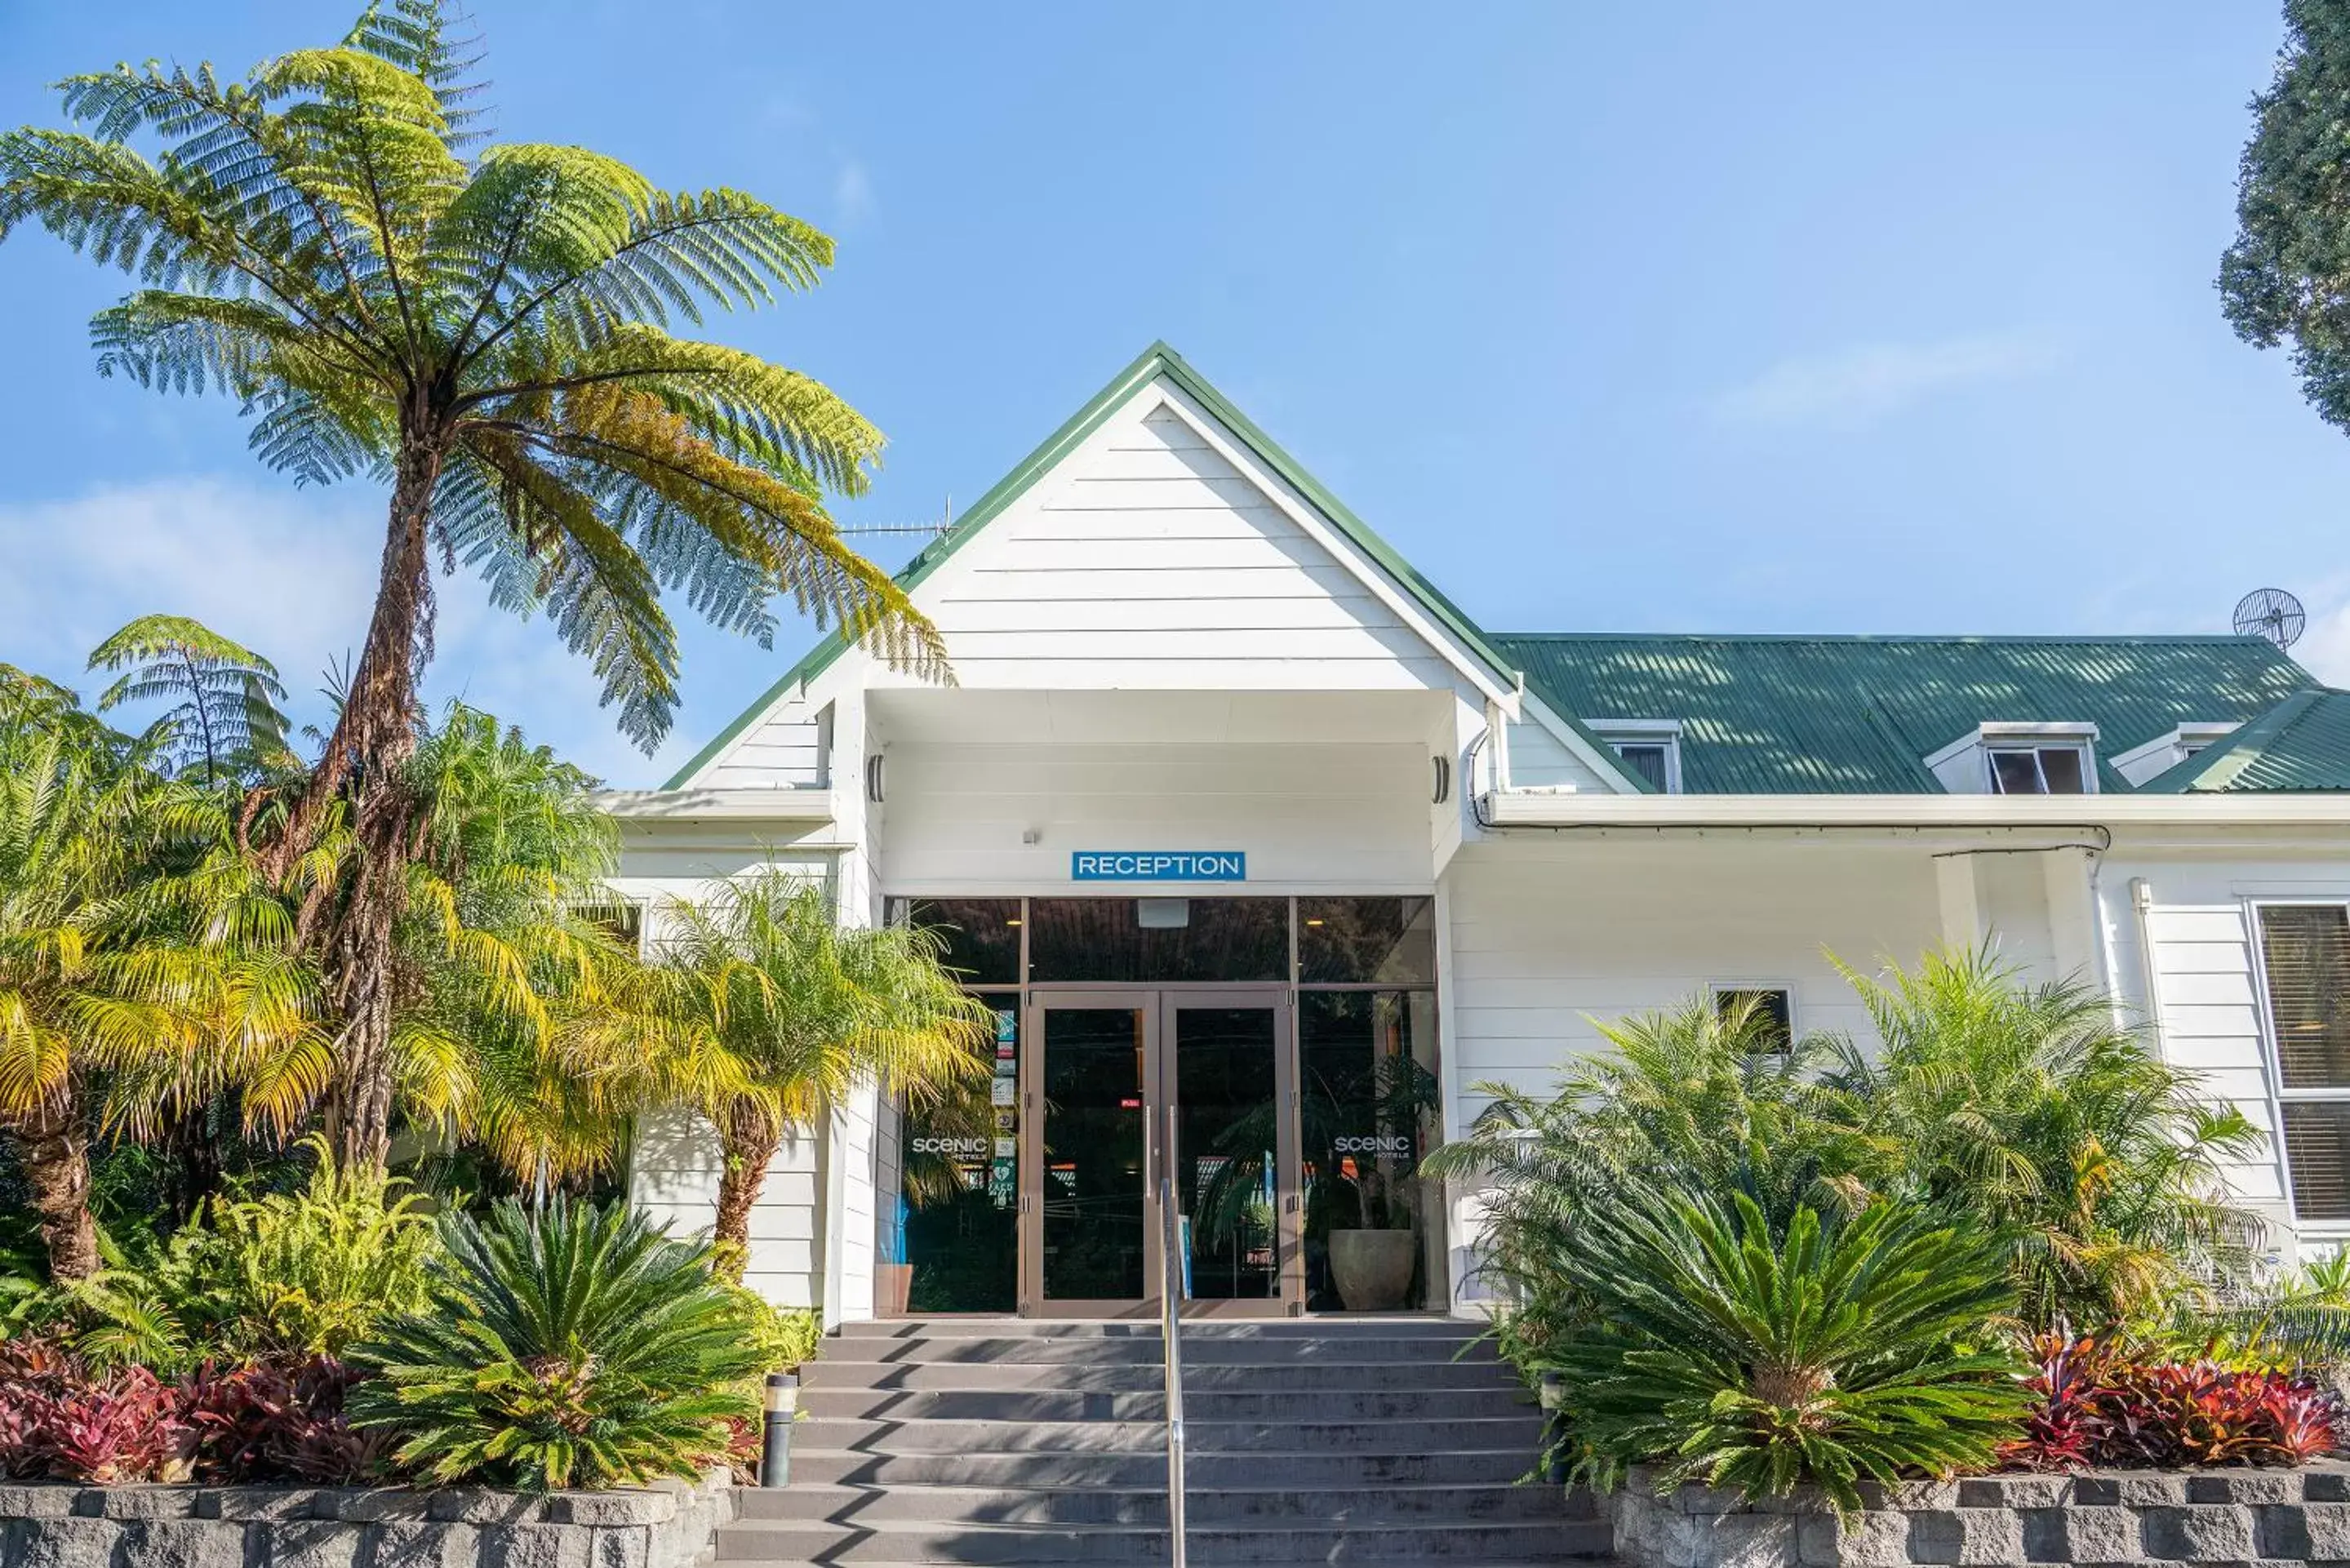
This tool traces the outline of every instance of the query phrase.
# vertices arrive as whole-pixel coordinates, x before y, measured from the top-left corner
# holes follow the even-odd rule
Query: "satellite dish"
[[[2269,641],[2282,650],[2290,649],[2303,632],[2306,618],[2303,605],[2292,593],[2277,588],[2260,588],[2245,596],[2234,608],[2233,628],[2238,635],[2258,636]]]

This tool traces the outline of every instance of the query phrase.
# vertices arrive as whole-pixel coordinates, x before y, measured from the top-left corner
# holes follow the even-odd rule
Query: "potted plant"
[[[1331,1281],[1349,1311],[1392,1311],[1408,1303],[1419,1258],[1420,1231],[1417,1213],[1419,1140],[1424,1117],[1439,1102],[1435,1076],[1408,1055],[1381,1058],[1377,1069],[1372,1136],[1339,1139],[1331,1152],[1351,1163],[1352,1175],[1340,1175],[1328,1185],[1331,1207],[1326,1235]]]

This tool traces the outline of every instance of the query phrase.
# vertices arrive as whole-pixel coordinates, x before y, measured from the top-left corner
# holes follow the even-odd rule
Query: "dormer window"
[[[2007,794],[2082,794],[2096,793],[2095,725],[2085,723],[1987,722],[1922,761],[1950,793],[1985,793]]]
[[[1650,784],[1659,793],[1680,793],[1679,720],[1592,720],[1586,725],[1609,747],[1630,771]]]
[[[2233,722],[2187,722],[2112,758],[2114,768],[2134,786],[2143,784],[2231,734],[2239,726]]]
[[[2086,793],[2087,757],[2085,748],[2078,744],[2022,746],[2002,745],[1986,747],[1992,793],[2010,794],[2077,794]]]

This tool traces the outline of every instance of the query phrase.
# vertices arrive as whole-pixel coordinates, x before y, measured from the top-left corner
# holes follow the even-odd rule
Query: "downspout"
[[[2167,1036],[2158,986],[2158,973],[2151,940],[2151,889],[2147,878],[2140,877],[2130,879],[2129,888],[2140,951],[2140,976],[2146,997],[2147,1023],[2151,1032],[2158,1058],[2168,1063]]]

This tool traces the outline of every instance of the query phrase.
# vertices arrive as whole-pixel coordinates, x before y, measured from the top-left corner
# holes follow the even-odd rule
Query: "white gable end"
[[[962,686],[1033,689],[1282,690],[1449,690],[1466,685],[1456,658],[1435,644],[1367,580],[1378,568],[1347,556],[1344,542],[1316,539],[1295,516],[1295,497],[1276,498],[1277,478],[1247,472],[1169,392],[1153,387],[1135,398],[1021,502],[972,539],[916,597],[943,633],[957,680]]]

